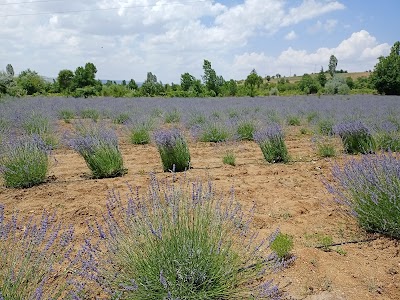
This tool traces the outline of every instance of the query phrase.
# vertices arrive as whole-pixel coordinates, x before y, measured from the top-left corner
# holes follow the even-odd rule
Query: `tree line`
[[[55,95],[79,97],[105,96],[116,97],[151,97],[155,96],[170,97],[208,97],[241,96],[289,95],[304,94],[339,94],[360,93],[371,93],[376,92],[389,95],[400,95],[400,42],[396,42],[393,46],[389,55],[385,57],[380,57],[371,75],[367,77],[360,77],[354,80],[351,76],[346,76],[346,71],[336,70],[338,61],[334,54],[330,57],[327,70],[322,69],[316,74],[305,74],[298,80],[291,80],[280,75],[261,77],[254,68],[245,80],[237,81],[232,79],[226,80],[213,69],[211,62],[207,60],[203,60],[203,74],[200,79],[188,73],[181,74],[180,83],[163,84],[153,72],[148,72],[146,78],[140,86],[132,79],[128,82],[124,80],[120,83],[113,81],[102,82],[96,78],[97,68],[93,63],[89,62],[82,66],[77,67],[75,71],[66,69],[59,72],[57,78],[50,81],[45,79],[35,71],[28,69],[15,76],[11,63],[7,65],[5,71],[0,71],[0,95],[8,95],[16,97],[21,97],[27,95]]]

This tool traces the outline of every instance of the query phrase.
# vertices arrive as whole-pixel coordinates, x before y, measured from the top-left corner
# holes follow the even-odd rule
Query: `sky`
[[[353,72],[373,70],[378,57],[388,55],[393,44],[400,39],[398,17],[400,0],[346,0],[341,1],[323,0],[139,0],[0,0],[0,71],[10,63],[14,68],[16,74],[29,68],[44,76],[55,78],[60,70],[69,69],[73,71],[87,62],[93,62],[98,70],[97,75],[98,79],[145,81],[147,72],[153,72],[162,83],[179,83],[181,74],[188,72],[200,80],[204,58],[209,60],[217,73],[227,79],[243,80],[254,68],[260,76],[280,74],[286,76],[317,72],[323,67],[326,71],[332,53],[338,60],[337,68]]]

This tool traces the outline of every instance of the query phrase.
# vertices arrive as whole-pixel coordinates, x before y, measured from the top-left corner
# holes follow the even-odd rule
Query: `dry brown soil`
[[[318,248],[327,238],[332,237],[334,243],[361,241],[372,237],[358,228],[357,223],[351,218],[342,213],[341,209],[334,203],[321,182],[322,177],[329,179],[333,160],[319,158],[315,153],[310,135],[301,135],[299,127],[287,128],[286,142],[292,159],[289,164],[269,164],[265,162],[258,146],[252,142],[243,142],[232,144],[190,143],[193,168],[185,174],[192,179],[211,179],[218,191],[229,193],[230,188],[234,186],[236,198],[246,209],[256,203],[256,211],[253,225],[261,234],[268,235],[278,227],[284,232],[294,237],[294,248],[293,252],[297,259],[289,268],[274,275],[280,286],[293,299],[400,299],[400,246],[398,242],[384,237],[374,237],[374,241],[342,244],[339,248],[333,245],[328,252]],[[53,179],[39,186],[23,190],[0,187],[0,203],[5,204],[6,214],[10,215],[12,211],[18,210],[22,216],[35,215],[39,216],[43,210],[57,210],[58,218],[77,227],[78,236],[83,234],[86,229],[85,221],[100,217],[104,209],[107,192],[114,187],[122,193],[127,192],[126,182],[140,187],[144,193],[149,182],[149,172],[155,172],[157,177],[161,179],[171,175],[162,172],[159,155],[154,145],[132,145],[122,138],[121,148],[128,174],[120,178],[96,180],[87,178],[88,170],[83,159],[73,151],[65,148],[54,151],[54,156],[57,162],[52,164],[49,175]],[[235,167],[222,164],[222,158],[227,150],[233,150],[236,155],[237,164]],[[348,158],[341,154],[334,160],[340,162]]]

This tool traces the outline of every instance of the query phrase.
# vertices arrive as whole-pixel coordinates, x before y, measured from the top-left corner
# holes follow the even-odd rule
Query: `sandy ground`
[[[227,193],[234,186],[236,198],[246,208],[250,208],[255,202],[256,210],[253,226],[263,234],[268,235],[278,227],[284,232],[294,237],[294,255],[298,258],[289,268],[274,275],[283,290],[293,299],[400,299],[400,246],[398,242],[387,238],[379,237],[370,242],[347,243],[337,247],[330,247],[331,251],[324,251],[318,247],[323,243],[324,237],[331,236],[334,243],[360,241],[371,237],[359,229],[355,221],[342,213],[339,207],[332,201],[321,180],[324,176],[329,180],[331,167],[334,161],[319,158],[315,153],[310,135],[300,135],[300,127],[292,127],[287,130],[286,142],[292,159],[289,164],[269,164],[265,162],[258,146],[253,141],[219,145],[207,143],[190,143],[193,169],[186,173],[192,179],[211,180],[218,191]],[[154,145],[139,146],[130,144],[122,140],[121,149],[128,174],[120,178],[96,180],[87,178],[88,170],[83,159],[73,151],[68,149],[59,149],[53,152],[56,162],[52,163],[49,182],[33,188],[23,190],[0,188],[0,203],[4,203],[8,216],[14,210],[18,210],[22,216],[40,215],[43,209],[50,210],[56,209],[60,220],[66,223],[72,223],[77,227],[78,236],[83,234],[86,228],[85,221],[100,217],[104,211],[107,192],[114,188],[123,193],[127,191],[126,182],[139,187],[145,193],[149,180],[149,172],[155,172],[157,177],[161,179],[171,175],[163,173],[158,153]],[[233,150],[236,155],[237,166],[223,165],[222,158],[227,150]],[[347,158],[340,154],[335,160],[340,162]]]

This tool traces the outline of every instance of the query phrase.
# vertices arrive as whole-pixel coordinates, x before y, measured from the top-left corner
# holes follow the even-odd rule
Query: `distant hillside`
[[[337,75],[345,77],[350,77],[354,80],[360,77],[368,77],[373,73],[369,72],[354,72],[350,73],[337,73]],[[285,77],[285,79],[287,79],[292,83],[300,81],[302,77],[302,74],[301,76],[297,76]],[[271,83],[277,83],[279,79],[275,78],[270,80]],[[309,74],[312,76],[315,77],[319,74],[318,73]],[[330,74],[326,74],[328,79],[330,78]]]

